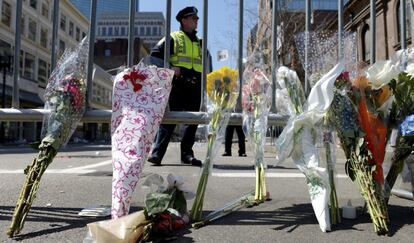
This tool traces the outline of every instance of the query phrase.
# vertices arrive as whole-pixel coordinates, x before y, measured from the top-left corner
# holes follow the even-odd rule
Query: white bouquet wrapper
[[[155,66],[137,66],[131,69],[126,69],[115,77],[114,84],[111,127],[112,139],[112,159],[113,169],[112,192],[112,218],[117,218],[128,214],[131,201],[132,194],[135,189],[158,128],[162,120],[168,102],[174,70],[159,68]]]
[[[333,91],[333,86],[336,79],[344,69],[344,65],[340,63],[334,67],[317,82],[312,89],[307,100],[307,105],[304,112],[291,118],[276,142],[278,153],[277,162],[279,163],[291,156],[298,168],[305,174],[313,208],[319,224],[320,228],[323,232],[330,231],[331,228],[328,203],[330,194],[329,179],[326,168],[322,167],[320,155],[316,146],[318,126],[321,126],[322,119],[329,108],[334,96]]]
[[[145,215],[143,210],[142,210],[120,218],[116,219],[100,221],[88,224],[88,229],[89,231],[87,236],[84,240],[84,242],[93,243],[133,243],[138,242],[143,237],[144,231],[144,225],[139,226],[140,224],[144,224],[146,221]]]

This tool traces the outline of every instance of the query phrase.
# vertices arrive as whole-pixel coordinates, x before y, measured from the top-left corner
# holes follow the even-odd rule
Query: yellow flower
[[[236,92],[237,94],[237,79],[238,75],[237,70],[225,66],[207,75],[207,94],[211,101],[216,103],[220,102],[220,98],[224,95],[231,96]]]

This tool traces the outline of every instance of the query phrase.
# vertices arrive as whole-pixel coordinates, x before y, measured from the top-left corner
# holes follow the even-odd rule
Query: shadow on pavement
[[[48,207],[32,207],[26,219],[25,223],[25,227],[22,231],[25,232],[25,228],[28,228],[31,222],[40,222],[48,224],[48,228],[42,230],[20,234],[12,238],[17,241],[20,241],[40,236],[64,231],[77,228],[83,228],[89,223],[103,220],[110,219],[110,216],[106,217],[82,217],[77,214],[84,208],[70,208]],[[8,228],[12,218],[14,207],[8,206],[0,206],[0,221],[8,221],[7,226]],[[143,208],[135,207],[131,207],[131,211],[137,211]],[[85,235],[86,237],[86,230]]]
[[[229,215],[214,221],[208,224],[215,225],[275,225],[274,230],[285,230],[288,234],[294,231],[299,227],[303,225],[319,225],[313,211],[311,203],[308,204],[294,204],[289,207],[280,208],[273,211],[248,211],[246,210],[233,212]],[[397,232],[403,227],[414,223],[414,213],[411,207],[408,207],[389,205],[389,217],[391,222],[389,226],[389,236],[393,236]],[[362,212],[357,219],[353,220],[342,219],[341,223],[332,227],[332,231],[354,230],[359,231],[363,230],[354,227],[359,224],[371,224],[370,214]],[[374,232],[372,226],[372,232]]]

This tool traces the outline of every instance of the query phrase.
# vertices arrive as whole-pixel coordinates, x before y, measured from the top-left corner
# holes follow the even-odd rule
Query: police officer
[[[187,7],[178,12],[176,19],[181,25],[179,31],[171,33],[170,54],[170,64],[175,73],[169,100],[169,106],[171,111],[199,111],[201,99],[201,83],[202,59],[201,40],[196,36],[197,32],[198,16],[197,17],[198,10],[194,7]],[[148,160],[155,165],[160,165],[176,124],[161,124],[155,139],[155,143],[151,155]],[[201,161],[195,158],[192,148],[194,144],[197,125],[185,125],[184,132],[181,142],[181,161],[186,164],[190,164],[196,166],[202,166]],[[164,48],[165,38],[163,38],[152,50],[150,55],[164,60]]]

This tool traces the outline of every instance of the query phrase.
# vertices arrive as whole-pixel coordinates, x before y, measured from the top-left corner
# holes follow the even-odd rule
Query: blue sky
[[[237,58],[238,34],[238,0],[215,0],[208,2],[208,19],[208,47],[213,57],[213,68],[216,69],[224,65],[236,67]],[[202,31],[203,0],[172,0],[171,25],[171,30],[174,31],[179,29],[179,23],[174,19],[178,11],[187,6],[196,6],[199,11],[198,36],[202,37]],[[246,35],[252,26],[257,12],[257,1],[246,0],[244,4],[245,8],[244,18],[245,19],[244,28],[244,45],[246,42]],[[140,11],[162,11],[165,17],[166,1],[164,0],[139,0],[140,6],[139,5]],[[226,61],[218,62],[216,56],[217,51],[224,49],[229,49],[230,58]]]

